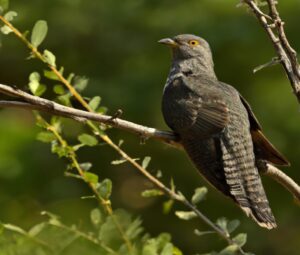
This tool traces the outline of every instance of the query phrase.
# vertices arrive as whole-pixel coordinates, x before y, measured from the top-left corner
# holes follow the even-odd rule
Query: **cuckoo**
[[[186,34],[160,40],[159,42],[168,46],[172,49],[172,64],[163,93],[162,106],[163,115],[167,124],[180,138],[181,143],[192,161],[203,177],[218,190],[233,200],[244,212],[261,226],[269,229],[276,228],[276,222],[268,202],[259,173],[259,169],[265,167],[267,163],[287,166],[289,162],[268,140],[262,132],[262,128],[247,102],[234,87],[219,81],[214,71],[214,64],[209,44],[204,39],[193,35]]]

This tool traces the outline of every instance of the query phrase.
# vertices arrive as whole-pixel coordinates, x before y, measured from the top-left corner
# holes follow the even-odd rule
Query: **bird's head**
[[[162,39],[158,42],[167,46],[171,47],[173,55],[173,59],[176,60],[183,60],[191,58],[202,58],[202,60],[208,60],[210,61],[212,59],[211,52],[209,45],[204,39],[194,35],[188,34],[181,34],[183,35],[178,35],[172,38],[168,38]]]

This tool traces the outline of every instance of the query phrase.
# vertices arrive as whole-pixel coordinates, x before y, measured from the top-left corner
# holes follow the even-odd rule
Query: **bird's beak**
[[[160,40],[159,39],[158,43],[164,44],[171,47],[175,48],[178,47],[178,43],[176,42],[172,39],[168,38],[165,38]]]

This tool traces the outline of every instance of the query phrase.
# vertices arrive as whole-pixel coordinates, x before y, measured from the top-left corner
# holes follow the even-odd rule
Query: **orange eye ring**
[[[199,41],[195,40],[190,40],[189,43],[189,45],[194,47],[195,46],[199,45]]]

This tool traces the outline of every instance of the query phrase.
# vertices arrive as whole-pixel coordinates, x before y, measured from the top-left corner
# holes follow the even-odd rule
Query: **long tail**
[[[230,193],[233,195],[234,199],[246,214],[254,220],[262,227],[269,229],[276,228],[277,226],[262,184],[258,170],[255,164],[255,158],[252,145],[251,140],[246,139],[242,142],[232,145],[231,142],[226,143],[227,139],[222,139],[220,144],[222,152],[224,175],[225,173],[226,181],[230,188]]]

